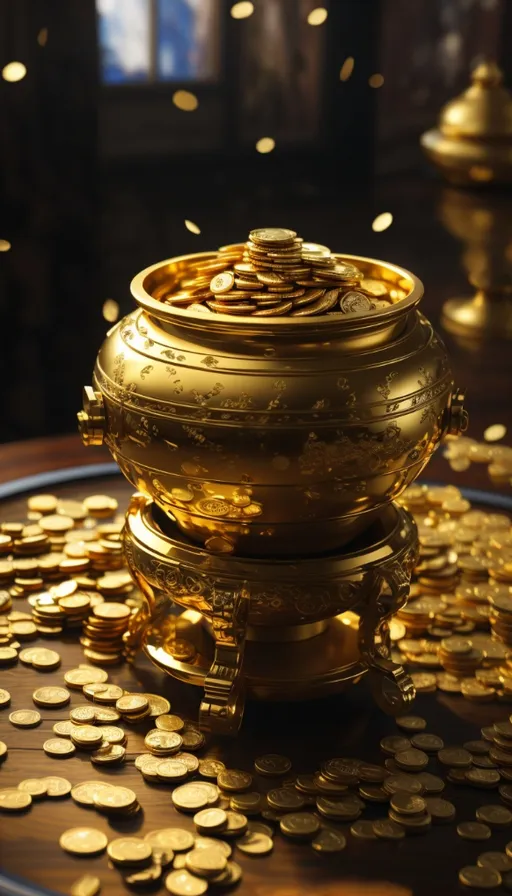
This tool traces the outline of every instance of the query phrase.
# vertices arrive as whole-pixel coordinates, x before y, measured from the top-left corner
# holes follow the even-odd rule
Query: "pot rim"
[[[369,315],[365,312],[342,314],[335,318],[332,314],[307,317],[260,317],[219,314],[207,315],[184,308],[168,305],[153,297],[150,291],[157,283],[151,284],[164,269],[181,262],[187,262],[192,259],[205,260],[216,257],[216,253],[211,251],[188,254],[169,258],[149,266],[135,275],[130,284],[130,290],[138,305],[154,317],[166,323],[174,323],[185,326],[221,331],[254,333],[284,332],[297,332],[297,328],[312,330],[331,330],[339,327],[345,331],[367,329],[389,324],[419,303],[424,293],[423,282],[411,272],[393,263],[369,257],[332,252],[338,260],[380,267],[401,279],[409,279],[413,285],[409,295],[385,309],[381,309]]]

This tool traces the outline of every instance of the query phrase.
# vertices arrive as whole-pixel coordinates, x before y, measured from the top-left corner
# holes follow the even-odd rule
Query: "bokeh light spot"
[[[308,24],[314,26],[318,26],[324,23],[328,17],[328,13],[327,8],[319,7],[312,10],[308,15],[307,20]]]
[[[350,56],[346,58],[341,67],[339,76],[341,81],[345,82],[350,78],[353,72],[354,68],[355,61],[353,57]]]
[[[46,27],[42,27],[44,28],[41,28],[37,36],[37,41],[39,45],[43,47],[46,46],[47,41],[48,37],[48,30]]]
[[[17,61],[13,61],[4,66],[2,70],[2,77],[9,82],[16,82],[21,80],[25,77],[27,70],[24,64]]]
[[[2,239],[0,239],[0,252],[6,252],[10,250],[11,248],[11,244],[8,240]]]
[[[268,153],[273,151],[275,147],[275,140],[270,137],[261,137],[256,143],[256,148],[257,152],[264,154]]]
[[[248,0],[241,0],[241,2],[237,2],[232,6],[230,11],[231,15],[234,19],[241,20],[250,17],[254,11],[254,7],[253,3]]]
[[[103,305],[102,311],[103,317],[106,321],[114,323],[118,320],[119,316],[120,308],[118,302],[112,299],[107,299]]]
[[[503,439],[506,434],[507,430],[506,426],[502,424],[493,424],[486,428],[484,432],[484,440],[488,442],[495,442]]]
[[[376,73],[371,75],[368,82],[370,87],[375,88],[379,88],[383,86],[384,82],[384,77],[381,73]]]
[[[184,223],[187,230],[192,233],[198,235],[201,233],[199,226],[192,221],[187,219],[185,219]]]
[[[197,97],[192,92],[185,90],[178,90],[173,95],[172,100],[175,106],[182,111],[192,111],[196,110],[199,104]]]
[[[375,232],[381,232],[389,228],[393,221],[393,215],[389,212],[383,212],[374,219],[372,223],[372,230]]]

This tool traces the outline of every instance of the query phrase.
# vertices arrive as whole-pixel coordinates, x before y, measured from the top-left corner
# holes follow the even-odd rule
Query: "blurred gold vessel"
[[[442,108],[438,126],[424,133],[420,141],[425,153],[447,180],[456,185],[468,185],[475,186],[492,183],[512,183],[512,94],[502,85],[503,73],[493,61],[480,63],[472,72],[472,83],[469,88]]]
[[[241,723],[245,691],[266,699],[298,698],[337,691],[369,670],[377,701],[390,712],[402,712],[415,693],[402,668],[391,660],[387,619],[404,603],[416,554],[416,527],[406,511],[391,503],[420,473],[445,434],[459,432],[466,425],[461,394],[455,391],[445,348],[417,307],[424,291],[418,278],[388,262],[345,255],[336,258],[357,265],[366,277],[386,280],[397,301],[372,313],[335,314],[308,318],[207,316],[161,301],[192,263],[216,258],[213,252],[169,259],[144,270],[131,282],[138,309],[110,330],[97,358],[92,387],[85,387],[80,427],[85,444],[106,444],[125,475],[137,490],[126,518],[125,547],[129,566],[147,601],[134,623],[126,645],[131,652],[141,645],[154,661],[177,677],[205,687],[199,720],[205,729],[234,733]],[[173,612],[174,603],[186,609],[179,618]]]

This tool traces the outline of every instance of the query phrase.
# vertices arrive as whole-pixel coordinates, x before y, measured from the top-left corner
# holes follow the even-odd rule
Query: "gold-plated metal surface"
[[[421,283],[409,272],[388,263],[346,255],[341,260],[357,263],[365,275],[404,284],[406,297],[368,317],[361,314],[300,318],[235,318],[220,314],[206,318],[190,309],[172,307],[155,299],[192,256],[185,256],[152,266],[135,278],[131,289],[141,308],[113,327],[100,350],[94,374],[94,392],[102,394],[106,422],[104,439],[127,479],[174,517],[185,534],[214,550],[258,556],[285,556],[299,552],[315,554],[337,549],[369,525],[383,507],[398,496],[421,472],[449,425],[453,379],[444,346],[417,308],[423,291]]]
[[[318,558],[282,560],[213,555],[187,539],[156,505],[140,494],[134,496],[126,520],[124,543],[127,562],[145,598],[145,606],[132,620],[127,646],[133,650],[141,645],[155,662],[183,680],[205,686],[205,697],[201,706],[201,725],[215,731],[237,730],[242,719],[245,685],[251,693],[275,699],[290,699],[327,693],[369,669],[376,698],[388,712],[402,712],[415,693],[401,666],[391,661],[386,620],[405,603],[411,572],[416,559],[416,531],[409,514],[391,504],[349,550]],[[288,629],[277,651],[268,651],[264,638],[260,641],[256,634],[260,625],[265,635],[270,627]],[[187,608],[178,621],[171,611],[174,603]],[[291,637],[291,628],[307,628],[307,637]],[[330,624],[318,630],[317,623],[328,620]],[[247,640],[248,623],[254,636]],[[181,658],[188,643],[188,659]],[[204,619],[210,621],[209,633],[204,625]]]
[[[486,62],[478,65],[472,73],[472,84],[466,91],[443,107],[440,114],[439,125],[423,134],[420,141],[426,155],[452,184],[477,186],[492,183],[512,183],[512,94],[502,85],[503,74],[494,62]]]
[[[486,337],[512,339],[512,255],[510,249],[512,242],[512,197],[503,193],[497,194],[492,191],[466,191],[444,188],[439,205],[439,215],[441,222],[448,232],[462,243],[463,251],[461,260],[473,293],[451,298],[444,304],[442,322],[445,328],[458,337],[458,341],[469,348]]]

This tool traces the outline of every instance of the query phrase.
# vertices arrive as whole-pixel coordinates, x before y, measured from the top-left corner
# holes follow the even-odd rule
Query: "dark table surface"
[[[129,762],[119,771],[97,771],[82,754],[62,762],[46,757],[41,747],[56,718],[67,718],[69,707],[54,711],[43,710],[43,725],[27,732],[13,728],[7,720],[8,710],[0,712],[0,738],[9,745],[9,756],[0,768],[0,786],[16,785],[21,778],[46,774],[64,775],[74,783],[89,779],[121,777],[123,783],[134,787],[144,810],[135,820],[113,822],[68,800],[36,803],[28,814],[19,817],[0,815],[0,869],[64,893],[81,873],[90,872],[100,875],[105,896],[121,893],[120,874],[108,866],[105,856],[85,861],[63,854],[57,843],[62,830],[82,823],[99,827],[112,837],[119,831],[138,833],[165,826],[192,826],[191,820],[174,812],[167,788],[155,788],[143,781],[133,766],[134,755],[142,749],[143,731],[129,729]],[[480,851],[502,849],[512,837],[512,830],[495,831],[487,844],[463,841],[452,826],[435,827],[425,836],[408,838],[400,843],[355,841],[352,837],[345,852],[326,860],[306,845],[295,845],[278,836],[272,856],[261,859],[239,858],[245,874],[239,891],[254,896],[291,896],[304,892],[342,896],[451,894],[458,891],[457,872],[462,865],[473,864]],[[443,302],[454,296],[472,295],[461,260],[469,244],[446,228],[446,205],[461,203],[456,193],[433,181],[383,182],[364,203],[365,231],[357,222],[342,248],[392,260],[418,273],[427,286],[422,310],[438,325]],[[289,754],[296,772],[314,770],[323,757],[354,756],[382,763],[379,739],[397,730],[394,722],[374,707],[364,682],[345,694],[313,703],[248,705],[241,737],[230,743],[214,742],[209,748],[231,766],[250,768],[254,757],[265,750]],[[480,439],[486,426],[501,422],[509,428],[505,443],[512,441],[512,410],[511,395],[512,342],[462,339],[443,333],[451,356],[456,383],[467,388],[471,436]],[[85,450],[75,434],[5,445],[0,448],[0,483],[42,472],[110,460],[105,449]],[[429,721],[427,730],[441,735],[448,745],[478,737],[480,726],[508,716],[507,706],[472,704],[461,697],[440,693],[418,697],[415,710]],[[198,692],[170,679],[142,659],[135,667],[114,668],[110,678],[129,689],[162,692],[170,698],[174,710],[191,716],[197,711]],[[12,692],[12,709],[32,707],[31,693],[42,681],[42,675],[19,663],[14,669],[0,669],[0,684]],[[467,472],[454,475],[438,450],[424,478],[497,491],[488,478],[484,465],[473,465]],[[480,791],[447,783],[445,795],[457,804],[457,820],[471,820],[478,805],[498,801],[497,791]],[[130,486],[117,476],[110,479],[55,486],[51,491],[79,496],[99,491],[115,494],[123,505],[130,495]],[[82,661],[80,645],[71,641],[57,645],[62,657],[62,668],[44,676],[44,683],[62,684],[63,672]],[[369,227],[374,213],[392,210],[396,220],[388,232],[373,235]],[[466,216],[492,216],[497,198],[484,199],[476,193]],[[12,519],[23,510],[25,498],[8,497],[0,505],[0,519]],[[340,250],[342,237],[328,240],[321,227],[302,227],[299,219],[298,229]],[[277,223],[309,217],[304,208],[273,217]],[[385,806],[367,812],[368,817],[384,816]],[[351,208],[338,210],[345,223]],[[81,702],[79,693],[73,692],[72,705]],[[438,772],[437,760],[432,759],[428,768]]]

